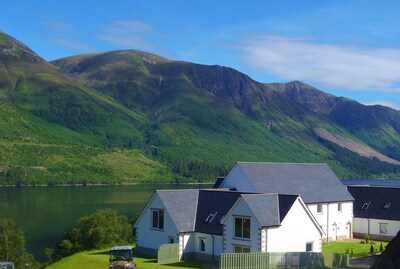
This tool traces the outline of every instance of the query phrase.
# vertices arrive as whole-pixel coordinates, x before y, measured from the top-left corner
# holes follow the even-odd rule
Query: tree
[[[107,209],[97,211],[93,214],[79,218],[77,222],[77,226],[65,234],[62,241],[57,244],[55,249],[53,258],[56,260],[80,251],[85,250],[97,249],[107,247],[111,245],[122,244],[127,244],[133,242],[133,228],[126,216],[119,215],[115,210]]]
[[[28,253],[26,249],[26,244],[25,237],[23,231],[17,228],[14,220],[5,218],[0,220],[0,260],[6,261],[10,261],[14,262],[17,268],[24,268],[26,263],[30,264],[31,268],[35,268],[38,265],[34,258],[32,254]]]

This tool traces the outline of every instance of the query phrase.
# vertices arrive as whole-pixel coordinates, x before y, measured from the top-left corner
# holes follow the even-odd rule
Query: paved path
[[[371,267],[377,256],[375,255],[371,256],[370,256],[359,258],[350,259],[350,264],[351,268],[364,269],[368,269]]]

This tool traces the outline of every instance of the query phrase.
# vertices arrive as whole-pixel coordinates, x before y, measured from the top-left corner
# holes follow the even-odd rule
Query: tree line
[[[114,210],[109,209],[99,210],[90,215],[84,216],[78,219],[75,227],[64,234],[61,241],[57,243],[54,247],[45,249],[44,254],[48,261],[42,264],[35,260],[34,256],[27,251],[25,237],[23,231],[17,227],[14,220],[6,218],[0,220],[0,260],[14,262],[17,268],[24,268],[28,267],[34,269],[43,268],[49,264],[81,251],[88,250],[106,248],[115,245],[133,244],[134,240],[133,221],[130,221],[126,216],[120,215]]]

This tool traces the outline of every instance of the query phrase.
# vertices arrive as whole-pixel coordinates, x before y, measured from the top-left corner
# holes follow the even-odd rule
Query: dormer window
[[[370,202],[364,202],[362,206],[361,210],[367,210],[370,204]]]
[[[384,209],[388,209],[390,207],[391,203],[392,202],[387,202],[386,204],[385,202]]]
[[[217,213],[218,212],[213,212],[212,214],[211,212],[205,220],[205,223],[210,223],[216,215]]]

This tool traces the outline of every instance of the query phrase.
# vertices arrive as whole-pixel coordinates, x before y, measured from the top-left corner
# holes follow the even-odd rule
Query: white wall
[[[141,217],[136,226],[136,243],[138,247],[142,247],[150,249],[158,250],[160,245],[170,243],[170,237],[174,237],[174,242],[178,244],[178,231],[176,226],[172,220],[169,214],[165,209],[164,205],[156,193],[153,199],[146,210]],[[164,209],[164,229],[162,230],[152,229],[152,213],[151,209]]]
[[[297,199],[288,213],[282,222],[280,227],[265,229],[266,233],[266,252],[306,252],[306,243],[313,243],[313,252],[321,252],[321,235],[316,225],[307,213],[305,208],[306,206]]]
[[[400,229],[400,221],[387,220],[377,219],[370,219],[358,218],[354,218],[354,233],[359,234],[370,234],[371,236],[376,235],[387,237],[394,237]],[[380,223],[387,223],[387,234],[380,234]],[[369,225],[369,230],[368,228]]]
[[[309,209],[316,219],[322,228],[325,234],[323,236],[325,241],[336,240],[352,237],[352,233],[353,211],[353,202],[342,202],[342,210],[338,212],[338,202],[334,203],[321,203],[322,207],[322,213],[317,213],[317,204],[308,204]]]
[[[201,253],[207,255],[213,255],[213,250],[215,256],[219,256],[222,252],[223,248],[222,243],[222,236],[214,235],[214,239],[213,241],[213,236],[209,235],[211,234],[195,233],[193,237],[194,237],[194,246],[193,248],[195,253]],[[205,251],[203,252],[200,251],[200,238],[205,238],[206,243],[205,246]]]
[[[245,202],[240,198],[240,202],[236,204],[230,214],[226,216],[224,223],[225,224],[224,229],[225,243],[224,248],[224,252],[229,253],[233,253],[235,245],[247,247],[250,247],[251,252],[261,252],[260,239],[260,225]],[[250,218],[250,239],[237,238],[236,239],[234,235],[235,217],[245,217]]]
[[[238,164],[236,164],[229,173],[219,188],[235,188],[239,191],[244,192],[255,192],[254,188],[247,179]]]

